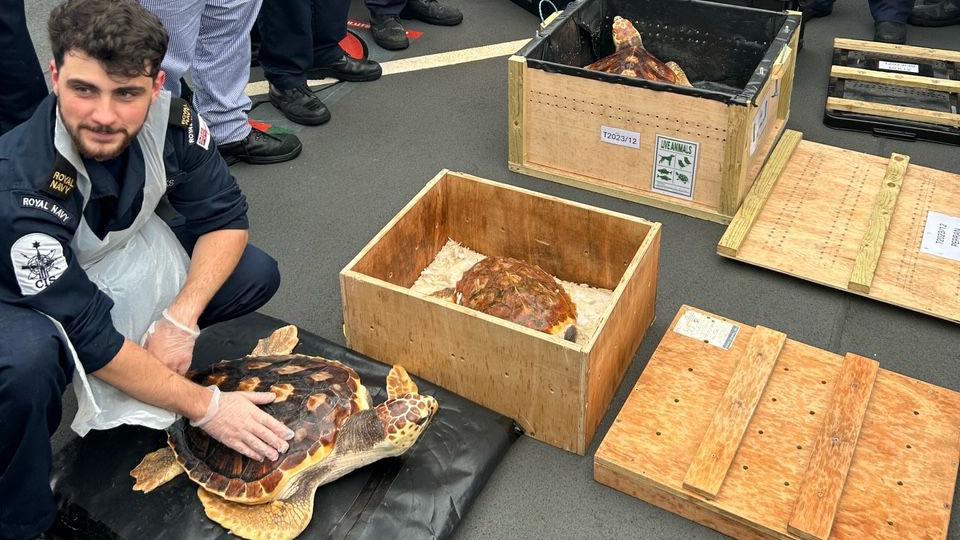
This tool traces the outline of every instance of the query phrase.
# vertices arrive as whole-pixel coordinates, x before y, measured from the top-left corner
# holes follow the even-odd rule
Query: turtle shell
[[[566,339],[573,340],[575,336],[576,308],[569,295],[553,277],[538,266],[511,258],[497,257],[487,257],[466,271],[456,285],[453,300],[458,304],[550,334],[563,334]]]
[[[328,456],[334,447],[339,429],[348,417],[370,407],[370,398],[354,370],[336,361],[301,355],[248,356],[241,359],[222,361],[192,376],[192,381],[205,386],[216,385],[223,391],[270,391],[277,396],[274,402],[259,407],[294,431],[295,435],[289,442],[289,449],[275,461],[257,461],[250,459],[218,442],[201,429],[190,426],[186,419],[181,419],[169,429],[168,442],[175,452],[178,461],[190,477],[207,490],[231,501],[253,504],[272,500],[282,493],[291,480]]]

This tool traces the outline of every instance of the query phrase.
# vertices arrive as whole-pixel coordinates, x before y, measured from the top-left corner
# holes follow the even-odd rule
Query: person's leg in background
[[[371,32],[376,43],[385,49],[392,50],[406,49],[410,44],[400,19],[416,19],[433,25],[452,26],[460,24],[463,18],[460,10],[452,6],[441,3],[437,0],[365,0],[365,4],[370,13]]]
[[[907,29],[906,24],[913,7],[913,0],[869,0],[869,7],[875,22],[875,32],[874,41],[897,44],[906,44]]]
[[[0,57],[0,70],[4,74],[0,80],[0,135],[15,127],[30,117],[43,99],[49,94],[43,72],[39,63],[26,23],[24,0],[0,0],[0,49],[3,53]]]
[[[62,395],[71,379],[74,368],[72,360],[52,322],[43,315],[33,310],[0,302],[0,529],[0,539],[31,539],[51,527],[56,517],[57,507],[50,485],[52,458],[51,435],[59,428],[62,412]]]
[[[269,84],[269,97],[272,104],[293,122],[305,125],[318,125],[328,122],[331,116],[329,111],[319,98],[307,87],[306,70],[311,66],[313,59],[312,0],[268,1],[262,7],[258,24],[261,42],[258,57]]]
[[[333,77],[344,81],[361,82],[379,79],[382,73],[381,65],[371,60],[357,60],[347,55],[339,45],[347,33],[347,22],[350,0],[312,0],[312,30],[313,36],[312,63],[306,74],[313,78]]]

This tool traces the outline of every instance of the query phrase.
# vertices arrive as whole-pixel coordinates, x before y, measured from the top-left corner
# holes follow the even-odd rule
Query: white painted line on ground
[[[435,54],[389,61],[382,63],[383,75],[389,75],[429,69],[489,59],[514,54],[525,45],[530,39],[523,39],[514,41]],[[269,88],[267,81],[252,82],[246,86],[245,93],[249,96],[256,96],[268,94]],[[308,86],[315,90],[336,83],[338,79],[328,78],[314,80],[308,80]]]

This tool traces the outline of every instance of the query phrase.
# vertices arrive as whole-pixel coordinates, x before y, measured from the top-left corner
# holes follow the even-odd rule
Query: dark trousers
[[[31,538],[50,527],[56,516],[56,502],[49,486],[52,458],[50,437],[59,427],[62,411],[62,395],[73,376],[73,362],[50,319],[32,310],[0,302],[0,538],[7,539]],[[201,327],[237,317],[256,310],[270,299],[279,287],[280,277],[276,261],[258,248],[248,245],[236,269],[210,303],[200,319]]]
[[[0,0],[0,71],[3,75],[0,79],[0,135],[28,119],[42,100],[48,95],[47,86],[34,49],[26,24],[24,0]]]
[[[407,0],[365,0],[365,5],[373,16],[380,17],[395,16],[399,16],[404,7],[406,6]]]
[[[344,55],[339,43],[346,35],[346,24],[349,5],[349,0],[268,0],[263,3],[259,17],[260,44],[258,58],[266,77],[271,84],[281,90],[286,90],[307,84],[306,71],[312,67],[321,67],[334,63]]]
[[[913,0],[868,0],[870,10],[873,17],[876,22],[888,21],[891,22],[906,23],[913,6]],[[806,0],[801,3],[805,12],[809,11],[816,15],[821,16],[831,13],[834,0]]]

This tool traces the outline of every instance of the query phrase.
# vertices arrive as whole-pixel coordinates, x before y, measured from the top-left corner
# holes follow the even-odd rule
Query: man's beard
[[[66,126],[76,148],[83,158],[99,161],[106,161],[117,157],[125,151],[129,146],[133,138],[137,136],[139,130],[131,135],[126,129],[115,129],[104,127],[94,127],[80,126],[75,129]],[[87,130],[96,133],[119,133],[123,135],[123,138],[115,148],[111,150],[107,149],[95,150],[85,145],[80,136],[80,130]]]

